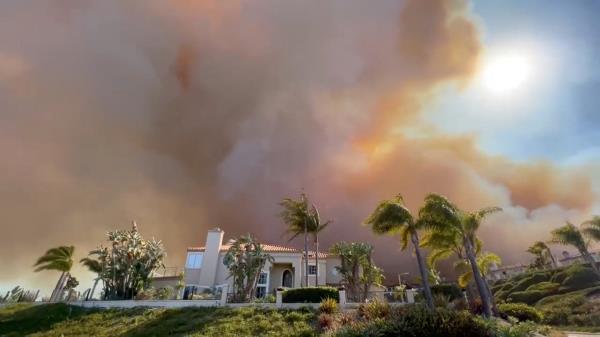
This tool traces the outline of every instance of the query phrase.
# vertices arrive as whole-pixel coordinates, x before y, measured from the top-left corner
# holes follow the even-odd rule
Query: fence
[[[303,307],[310,307],[317,308],[320,303],[282,303],[283,291],[276,291],[276,303],[232,303],[228,301],[228,285],[222,285],[218,298],[210,299],[192,300],[124,300],[102,301],[78,301],[68,302],[69,304],[88,308],[122,308],[145,307],[179,308],[188,307],[217,307],[221,306],[232,307],[245,307],[250,306],[268,308],[273,308],[296,309]],[[366,301],[377,299],[381,299],[390,303],[401,305],[415,302],[416,289],[409,289],[400,294],[396,291],[369,291]],[[357,307],[359,302],[348,301],[345,289],[341,288],[339,291],[339,304],[342,309],[349,309]]]

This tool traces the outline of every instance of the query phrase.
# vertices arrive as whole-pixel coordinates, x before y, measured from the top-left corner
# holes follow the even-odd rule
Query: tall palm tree
[[[547,244],[541,241],[537,241],[531,246],[526,250],[535,256],[540,262],[544,267],[546,265],[549,258],[553,268],[557,267],[556,261],[550,249]]]
[[[600,241],[600,216],[595,216],[590,220],[586,221],[582,223],[584,236],[585,235],[591,239],[596,241]]]
[[[365,224],[369,225],[374,233],[380,235],[384,234],[391,235],[395,235],[399,234],[403,251],[407,247],[410,240],[414,248],[423,285],[424,292],[428,307],[432,309],[434,307],[433,300],[429,283],[429,272],[420,249],[418,231],[422,228],[424,223],[417,218],[416,220],[405,205],[402,197],[399,195],[390,200],[385,200],[380,203],[369,217],[366,219]]]
[[[585,238],[583,233],[576,226],[569,222],[568,222],[563,226],[552,231],[552,238],[551,242],[564,245],[569,245],[575,247],[579,252],[586,262],[588,262],[599,279],[600,279],[600,271],[588,249],[590,243]],[[594,228],[588,224],[584,230],[587,235],[589,235],[588,228]]]
[[[34,272],[38,272],[44,270],[49,270],[60,271],[61,275],[54,289],[50,298],[51,302],[58,300],[69,277],[69,273],[72,267],[73,263],[74,246],[60,246],[58,247],[49,249],[46,253],[37,260],[34,267],[37,267]]]
[[[90,292],[86,297],[86,300],[93,298],[93,295],[95,291],[97,284],[100,279],[102,279],[103,267],[100,261],[97,260],[89,257],[87,257],[80,260],[80,263],[86,267],[87,267],[89,271],[96,274],[97,275],[95,279],[94,278],[94,283],[92,288]]]
[[[308,237],[310,234],[313,238],[313,243],[315,247],[315,254],[316,270],[315,285],[318,286],[319,264],[318,256],[319,254],[319,243],[318,239],[319,233],[327,227],[331,222],[330,220],[322,222],[318,209],[314,204],[310,204],[306,195],[303,192],[298,200],[287,198],[283,199],[280,205],[284,208],[280,215],[283,221],[287,226],[286,232],[289,236],[290,241],[300,235],[304,235],[305,274],[305,285],[308,286],[308,261],[309,257],[308,246]]]
[[[501,211],[501,208],[495,207],[484,208],[473,212],[467,212],[460,209],[443,196],[436,194],[430,194],[425,199],[425,203],[419,213],[420,220],[425,223],[427,227],[437,232],[447,232],[460,237],[464,251],[465,256],[472,270],[473,277],[482,302],[483,312],[486,317],[492,316],[492,296],[486,281],[482,274],[477,262],[477,249],[478,241],[476,233],[482,221],[489,215],[496,212]]]

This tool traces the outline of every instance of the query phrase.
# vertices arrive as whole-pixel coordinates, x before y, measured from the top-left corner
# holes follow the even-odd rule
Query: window
[[[262,298],[267,295],[268,283],[268,278],[269,274],[266,272],[261,272],[257,281],[256,293],[256,297],[258,298]]]
[[[200,269],[202,265],[203,257],[203,252],[188,252],[186,263],[186,268],[195,269]]]
[[[315,265],[309,265],[308,268],[308,275],[313,275],[313,276],[317,274],[317,266]]]

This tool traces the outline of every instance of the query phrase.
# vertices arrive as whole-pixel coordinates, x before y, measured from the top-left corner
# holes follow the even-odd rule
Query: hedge
[[[323,300],[329,298],[334,299],[339,302],[339,292],[336,288],[330,287],[308,287],[304,288],[296,288],[285,290],[282,295],[282,301],[285,303],[319,303]]]
[[[591,268],[584,267],[571,273],[563,280],[561,284],[562,288],[567,289],[571,291],[586,288],[591,286],[598,281],[598,277]]]
[[[548,294],[556,292],[560,286],[560,284],[558,283],[549,282],[545,281],[547,282],[542,282],[532,285],[525,290],[528,291],[536,291],[534,290],[544,291],[548,293]]]
[[[450,301],[452,301],[456,299],[462,298],[463,296],[462,290],[457,284],[449,283],[450,284],[445,284],[433,285],[431,288],[432,293],[438,295],[440,294],[445,296]]]
[[[547,292],[538,290],[534,290],[530,291],[518,291],[513,293],[508,296],[510,302],[530,304],[529,305],[536,303],[539,300],[547,296],[548,294]]]
[[[535,284],[542,282],[548,281],[550,277],[549,273],[545,272],[535,272],[520,281],[511,289],[510,290],[511,292],[522,291],[526,290],[529,287]]]
[[[541,312],[533,307],[525,304],[519,303],[503,303],[498,306],[499,311],[509,316],[515,317],[520,321],[532,321],[538,323],[542,321],[543,316]]]

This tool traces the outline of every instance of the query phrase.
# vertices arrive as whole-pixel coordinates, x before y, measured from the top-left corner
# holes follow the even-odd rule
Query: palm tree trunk
[[[426,299],[428,308],[433,309],[434,307],[432,295],[428,277],[429,277],[429,273],[427,268],[423,257],[420,250],[418,234],[414,230],[411,234],[411,240],[415,248],[415,252],[417,259],[418,265],[422,280],[424,290],[424,294]]]
[[[93,299],[93,295],[95,291],[97,284],[99,280],[99,278],[96,278],[95,280],[92,288],[86,299],[86,301],[90,299]]]
[[[54,289],[50,297],[49,301],[51,302],[55,302],[59,289],[60,288],[66,273],[67,272],[62,272],[61,276],[60,276]]]
[[[308,283],[309,279],[308,274],[308,237],[306,219],[304,222],[304,241],[305,269],[305,287],[308,287]]]
[[[481,273],[477,264],[472,242],[469,238],[465,237],[464,242],[466,254],[472,269],[473,276],[482,302],[483,312],[484,316],[488,318],[492,316],[490,301],[490,297],[487,291],[484,279],[481,277]]]
[[[556,260],[550,249],[548,249],[547,252],[551,259],[552,265],[554,269],[558,267]]]
[[[590,263],[590,265],[597,277],[600,281],[600,271],[592,255],[586,250],[580,252],[581,254],[588,263]]]
[[[319,279],[319,258],[318,260],[319,249],[318,234],[315,234],[315,251],[316,269],[315,281],[315,285],[317,288],[319,284],[318,281],[319,283],[318,277]]]
[[[485,279],[485,276],[482,272],[482,277],[484,280],[484,284],[486,288],[486,290],[490,299],[492,310],[495,316],[497,316],[499,315],[499,311],[496,304],[495,298],[490,288],[488,283]]]

